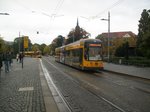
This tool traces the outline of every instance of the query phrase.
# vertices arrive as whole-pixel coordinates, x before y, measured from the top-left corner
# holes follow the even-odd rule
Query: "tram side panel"
[[[80,68],[82,63],[82,49],[80,48],[77,49],[67,50],[65,56],[65,64],[66,64],[73,67]]]

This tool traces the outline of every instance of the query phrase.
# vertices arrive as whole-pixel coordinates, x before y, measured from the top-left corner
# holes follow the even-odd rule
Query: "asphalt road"
[[[104,72],[99,72],[101,73],[95,72],[84,72],[70,67],[56,62],[54,61],[54,57],[43,57],[43,59],[42,60],[53,80],[55,84],[66,100],[68,104],[72,111],[77,112],[150,112],[150,82],[146,80],[134,78],[135,77],[123,76],[121,75]]]

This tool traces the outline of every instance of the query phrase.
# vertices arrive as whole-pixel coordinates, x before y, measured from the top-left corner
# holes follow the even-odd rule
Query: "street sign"
[[[24,48],[28,48],[28,37],[26,35],[24,38]]]

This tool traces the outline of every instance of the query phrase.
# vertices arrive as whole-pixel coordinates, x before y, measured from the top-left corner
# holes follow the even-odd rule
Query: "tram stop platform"
[[[150,67],[138,67],[129,65],[125,65],[117,64],[109,63],[105,62],[104,65],[104,70],[107,71],[117,73],[124,75],[128,75],[132,76],[146,79],[150,80]]]
[[[24,60],[23,69],[21,63],[16,62],[16,60],[13,60],[13,64],[11,65],[10,70],[8,73],[5,73],[4,66],[2,69],[0,79],[0,112],[58,112],[59,110],[55,102],[51,92],[49,89],[40,64],[39,61],[39,59],[35,58],[24,58]]]

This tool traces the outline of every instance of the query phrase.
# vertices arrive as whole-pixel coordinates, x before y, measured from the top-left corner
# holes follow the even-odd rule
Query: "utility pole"
[[[109,49],[110,45],[110,12],[108,12],[108,63],[110,60],[110,47]]]
[[[108,48],[107,52],[108,50],[107,56],[108,54],[108,63],[110,60],[110,47],[109,49],[110,45],[110,12],[108,12],[108,19],[100,19],[103,20],[108,21],[108,39],[107,44]]]

